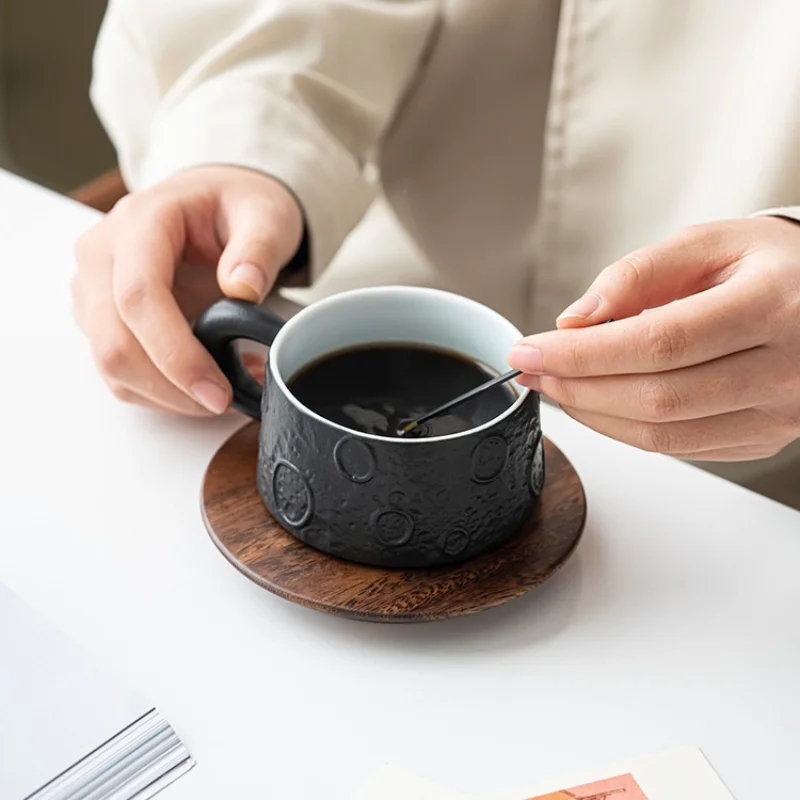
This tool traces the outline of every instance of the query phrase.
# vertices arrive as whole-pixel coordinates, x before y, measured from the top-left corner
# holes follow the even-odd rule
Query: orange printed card
[[[602,770],[595,769],[543,783],[530,781],[520,788],[509,787],[500,794],[482,795],[480,800],[735,800],[697,747],[681,747],[644,758],[626,760]],[[373,778],[353,800],[479,800],[478,796],[468,796],[444,787],[431,785],[404,772],[388,766],[373,776]],[[496,771],[498,781],[502,776],[502,757],[498,756]],[[554,787],[572,787],[560,789]]]
[[[649,800],[631,774],[626,774],[580,786],[530,798],[529,800]]]

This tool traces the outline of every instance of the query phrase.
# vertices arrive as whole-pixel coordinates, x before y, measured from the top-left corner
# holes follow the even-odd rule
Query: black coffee
[[[456,353],[425,346],[387,344],[358,347],[332,353],[309,365],[293,376],[288,383],[289,390],[301,403],[324,418],[355,431],[394,437],[402,424],[429,411],[495,377],[497,373]],[[414,434],[424,436],[440,436],[461,432],[484,424],[505,411],[517,399],[514,387],[506,384],[494,388],[425,423]]]

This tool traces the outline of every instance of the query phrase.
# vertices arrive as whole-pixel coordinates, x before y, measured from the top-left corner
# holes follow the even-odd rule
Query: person
[[[286,273],[316,282],[377,197],[388,207],[440,284],[491,305],[529,333],[508,355],[523,385],[539,390],[588,427],[636,447],[701,461],[744,461],[772,456],[800,436],[800,7],[794,0],[658,2],[654,0],[449,0],[112,0],[100,32],[94,62],[92,100],[114,144],[130,194],[78,242],[74,308],[105,380],[121,399],[189,414],[221,414],[230,404],[230,386],[191,332],[192,315],[221,295],[261,302]],[[371,280],[382,280],[379,241]]]

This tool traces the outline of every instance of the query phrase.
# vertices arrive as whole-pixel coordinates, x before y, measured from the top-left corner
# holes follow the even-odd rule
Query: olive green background
[[[0,166],[60,191],[69,191],[114,164],[114,152],[91,107],[88,97],[93,45],[107,0],[0,0]]]

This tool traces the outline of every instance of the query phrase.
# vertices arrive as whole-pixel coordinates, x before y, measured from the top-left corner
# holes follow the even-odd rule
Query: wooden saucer
[[[361,565],[332,557],[305,544],[281,528],[262,503],[256,487],[258,425],[252,422],[234,434],[215,454],[205,475],[202,494],[203,517],[210,536],[223,555],[241,572],[262,587],[282,597],[310,608],[364,620],[384,622],[428,621],[475,613],[515,599],[549,578],[565,563],[580,541],[586,514],[585,497],[580,479],[566,456],[547,439],[545,444],[547,478],[539,504],[521,532],[498,549],[461,564],[435,568],[407,569],[387,569]]]

